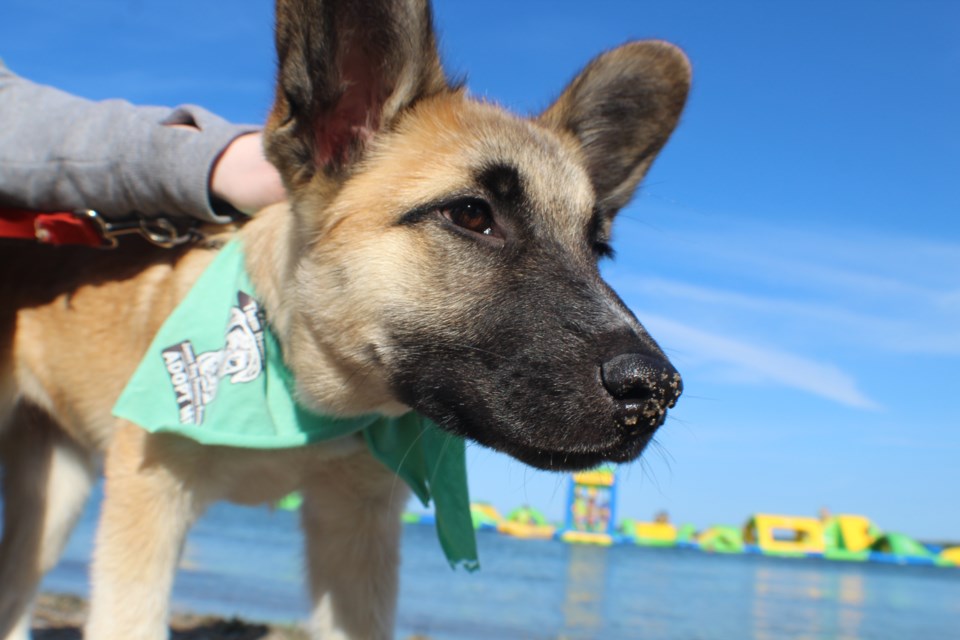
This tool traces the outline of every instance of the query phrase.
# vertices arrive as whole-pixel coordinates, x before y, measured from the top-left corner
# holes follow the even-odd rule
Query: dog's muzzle
[[[602,384],[618,404],[617,420],[629,433],[647,432],[651,433],[663,424],[668,409],[674,407],[683,390],[681,376],[669,362],[660,358],[634,353],[625,353],[612,358],[601,366]]]

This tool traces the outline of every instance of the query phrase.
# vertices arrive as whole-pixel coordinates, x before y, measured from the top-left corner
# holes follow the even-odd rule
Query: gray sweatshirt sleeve
[[[122,100],[93,102],[24,79],[12,73],[0,61],[0,204],[40,211],[93,209],[111,219],[131,214],[187,216],[210,222],[227,223],[237,212],[224,202],[211,202],[209,183],[212,166],[226,146],[237,136],[259,129],[254,126],[234,125],[195,105],[172,108],[135,106]],[[175,124],[189,125],[190,129],[168,126]]]

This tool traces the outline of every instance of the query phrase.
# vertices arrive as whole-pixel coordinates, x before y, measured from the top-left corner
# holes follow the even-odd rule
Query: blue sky
[[[740,524],[753,511],[812,514],[821,507],[869,515],[883,528],[923,537],[960,539],[960,389],[960,61],[960,4],[951,0],[754,2],[462,2],[450,0],[435,7],[446,65],[454,73],[468,75],[470,91],[525,113],[537,112],[596,53],[632,38],[663,38],[684,47],[694,64],[694,87],[683,120],[637,197],[622,213],[615,230],[616,262],[604,264],[605,275],[671,356],[683,375],[687,392],[644,460],[621,470],[620,514],[643,519],[666,507],[677,522]],[[236,121],[261,122],[269,107],[272,77],[272,6],[265,0],[224,3],[208,0],[48,2],[5,0],[0,30],[0,56],[20,74],[93,98],[123,97],[137,103],[198,103]],[[565,480],[473,446],[470,455],[472,494],[505,510],[529,502],[559,519],[564,509]]]

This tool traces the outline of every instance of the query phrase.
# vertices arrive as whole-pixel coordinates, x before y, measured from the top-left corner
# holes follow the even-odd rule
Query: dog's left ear
[[[582,147],[589,176],[596,192],[598,209],[607,216],[612,216],[628,202],[656,155],[666,142],[678,122],[690,87],[691,71],[687,58],[677,47],[661,41],[644,41],[626,44],[596,58],[572,81],[557,101],[540,116],[540,121],[553,128],[572,134]]]

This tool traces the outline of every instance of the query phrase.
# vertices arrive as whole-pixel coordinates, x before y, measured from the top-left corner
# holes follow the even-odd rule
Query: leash
[[[196,240],[202,237],[192,222],[185,228],[164,217],[149,218],[137,216],[116,220],[108,220],[94,210],[88,209],[69,212],[39,212],[0,207],[0,238],[24,239],[55,246],[76,245],[105,249],[112,249],[119,246],[118,236],[137,234],[153,244],[163,248],[174,248]]]

